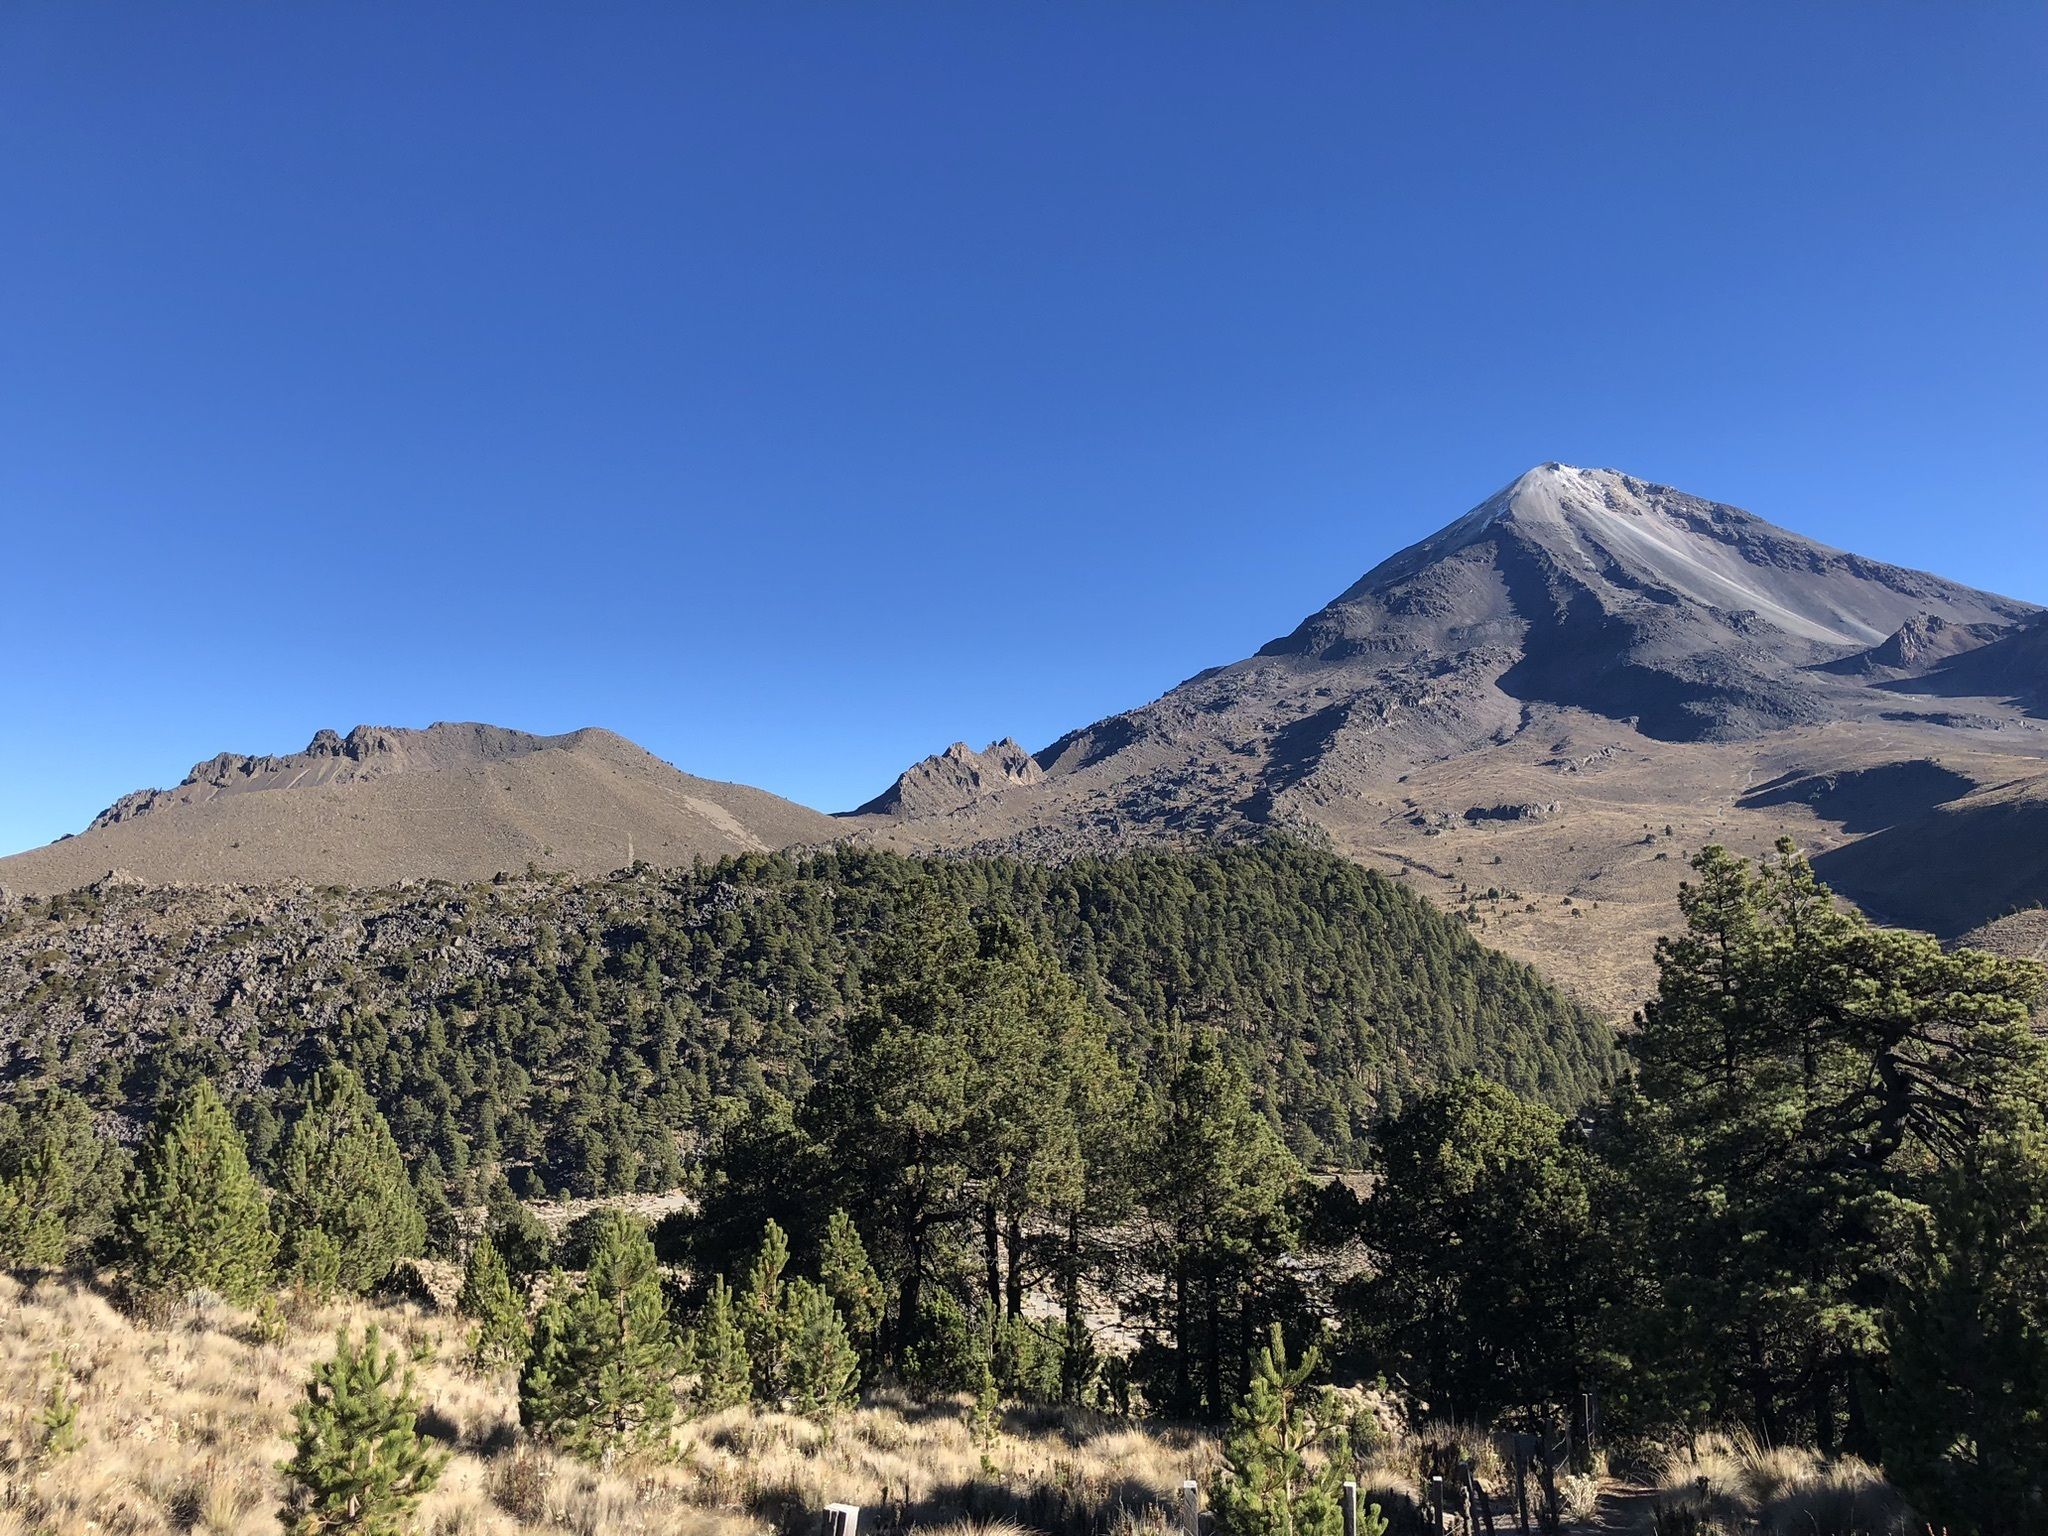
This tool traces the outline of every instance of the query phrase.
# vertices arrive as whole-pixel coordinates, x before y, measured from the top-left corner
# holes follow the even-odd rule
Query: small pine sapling
[[[715,1278],[702,1318],[691,1336],[689,1354],[695,1382],[690,1394],[691,1408],[698,1413],[712,1413],[748,1402],[752,1388],[752,1369],[730,1289],[722,1276]]]
[[[1313,1347],[1290,1367],[1281,1330],[1277,1323],[1257,1363],[1249,1389],[1233,1411],[1233,1425],[1225,1443],[1225,1471],[1215,1499],[1223,1525],[1234,1536],[1342,1536],[1341,1489],[1350,1448],[1341,1413],[1327,1389],[1311,1389],[1308,1384],[1320,1360]]]
[[[288,1533],[307,1536],[401,1536],[419,1499],[436,1485],[449,1457],[433,1449],[416,1428],[420,1406],[409,1369],[401,1378],[399,1352],[384,1347],[377,1327],[372,1323],[358,1345],[344,1329],[337,1332],[334,1356],[316,1365],[305,1400],[297,1406],[294,1456],[280,1465],[288,1493],[278,1515]]]
[[[788,1363],[788,1396],[792,1410],[817,1419],[826,1419],[855,1402],[860,1378],[860,1359],[831,1295],[821,1286],[799,1279],[789,1283],[787,1302],[791,1348]]]
[[[45,1459],[56,1460],[69,1454],[78,1447],[78,1404],[70,1394],[68,1373],[60,1357],[52,1362],[57,1374],[47,1395],[40,1419],[40,1450]]]
[[[531,1336],[524,1298],[512,1283],[510,1273],[488,1233],[475,1242],[467,1259],[457,1303],[459,1311],[474,1322],[470,1340],[470,1358],[479,1369],[492,1370],[523,1360]]]

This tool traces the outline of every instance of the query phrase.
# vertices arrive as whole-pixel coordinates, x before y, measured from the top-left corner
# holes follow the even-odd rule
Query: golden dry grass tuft
[[[1662,1508],[1696,1517],[1706,1529],[1754,1531],[1766,1536],[1906,1536],[1924,1529],[1905,1502],[1876,1469],[1853,1457],[1826,1459],[1806,1448],[1775,1446],[1749,1433],[1714,1433],[1701,1436],[1665,1461],[1657,1494]]]
[[[407,1305],[338,1304],[297,1315],[280,1340],[249,1314],[222,1307],[189,1310],[163,1327],[145,1327],[125,1315],[88,1279],[48,1277],[32,1284],[0,1274],[0,1536],[257,1536],[274,1531],[293,1411],[313,1362],[329,1351],[335,1328],[375,1322],[415,1359],[425,1430],[454,1452],[442,1481],[423,1504],[417,1526],[430,1536],[507,1536],[511,1533],[712,1536],[811,1530],[824,1503],[855,1502],[868,1511],[863,1531],[941,1530],[949,1536],[1016,1536],[1025,1531],[1162,1530],[1173,1491],[1186,1476],[1208,1480],[1218,1459],[1214,1440],[1189,1431],[1145,1428],[1080,1412],[1015,1410],[996,1445],[985,1453],[968,1428],[966,1399],[928,1403],[881,1395],[830,1424],[739,1409],[679,1426],[673,1459],[605,1468],[583,1465],[521,1440],[512,1378],[478,1376],[461,1365],[462,1321]],[[77,1407],[74,1447],[53,1451],[44,1419],[53,1388]]]

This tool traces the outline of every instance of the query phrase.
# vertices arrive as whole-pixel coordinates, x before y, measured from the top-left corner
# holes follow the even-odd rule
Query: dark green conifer
[[[0,1267],[56,1267],[88,1254],[107,1237],[128,1173],[128,1156],[110,1139],[98,1134],[89,1105],[75,1094],[52,1087],[20,1109],[0,1104]]]
[[[509,1272],[488,1233],[475,1242],[465,1264],[463,1283],[458,1298],[458,1309],[476,1324],[471,1336],[471,1358],[480,1366],[491,1370],[523,1360],[529,1340],[529,1328],[524,1297],[513,1287]]]
[[[788,1393],[791,1356],[794,1345],[792,1312],[783,1275],[790,1254],[787,1239],[780,1225],[770,1219],[764,1228],[761,1246],[749,1273],[747,1283],[738,1300],[738,1316],[752,1370],[752,1395],[755,1402],[777,1406]]]
[[[144,1148],[123,1219],[131,1279],[144,1295],[162,1301],[199,1288],[214,1290],[231,1301],[246,1304],[273,1281],[276,1246],[263,1194],[249,1168],[242,1142],[211,1083],[202,1079],[180,1104],[167,1108]]]
[[[690,1395],[694,1412],[711,1413],[749,1401],[752,1389],[752,1370],[732,1294],[722,1276],[714,1278],[704,1313],[691,1337],[690,1358],[696,1379]]]
[[[819,1280],[831,1297],[863,1362],[871,1361],[885,1306],[884,1288],[851,1217],[842,1209],[835,1209],[829,1219],[819,1258]]]
[[[396,1536],[405,1531],[418,1500],[436,1484],[449,1456],[432,1449],[416,1427],[420,1406],[409,1369],[401,1378],[399,1352],[383,1348],[378,1328],[372,1323],[359,1345],[344,1330],[337,1332],[335,1354],[315,1367],[305,1400],[297,1406],[294,1456],[281,1466],[288,1492],[279,1514],[286,1530],[298,1536]]]
[[[788,1283],[785,1302],[788,1319],[785,1331],[790,1342],[786,1373],[788,1406],[795,1412],[824,1419],[855,1402],[860,1379],[860,1359],[830,1294],[821,1286],[799,1278]]]
[[[0,1165],[0,1269],[54,1267],[62,1263],[70,1250],[70,1237],[63,1217],[70,1195],[71,1176],[57,1149],[48,1139],[39,1138],[9,1165]]]
[[[305,1106],[292,1125],[277,1165],[279,1224],[286,1236],[290,1262],[297,1269],[301,1245],[310,1234],[323,1233],[334,1245],[334,1282],[343,1290],[363,1295],[380,1283],[400,1260],[423,1253],[427,1229],[404,1162],[385,1121],[354,1071],[337,1064],[315,1074]]]
[[[588,1270],[578,1286],[558,1278],[538,1318],[520,1384],[521,1420],[528,1429],[579,1456],[596,1459],[618,1452],[662,1448],[674,1413],[677,1380],[683,1361],[667,1314],[658,1266],[644,1224],[627,1212],[614,1210],[596,1235]]]

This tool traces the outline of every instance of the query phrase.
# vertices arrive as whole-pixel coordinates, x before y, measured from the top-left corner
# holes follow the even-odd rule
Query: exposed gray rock
[[[976,752],[960,741],[907,769],[888,790],[858,808],[854,815],[929,816],[955,811],[1008,789],[1035,784],[1045,776],[1039,764],[1013,738],[1003,738]]]

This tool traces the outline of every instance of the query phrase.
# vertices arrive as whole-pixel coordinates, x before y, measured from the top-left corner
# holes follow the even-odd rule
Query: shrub
[[[448,1456],[431,1449],[415,1427],[420,1409],[410,1371],[400,1378],[398,1352],[384,1349],[377,1327],[371,1324],[359,1346],[338,1330],[334,1356],[316,1366],[304,1401],[298,1406],[294,1456],[279,1466],[287,1481],[287,1498],[279,1513],[286,1531],[310,1536],[397,1536],[421,1497],[437,1483]]]

